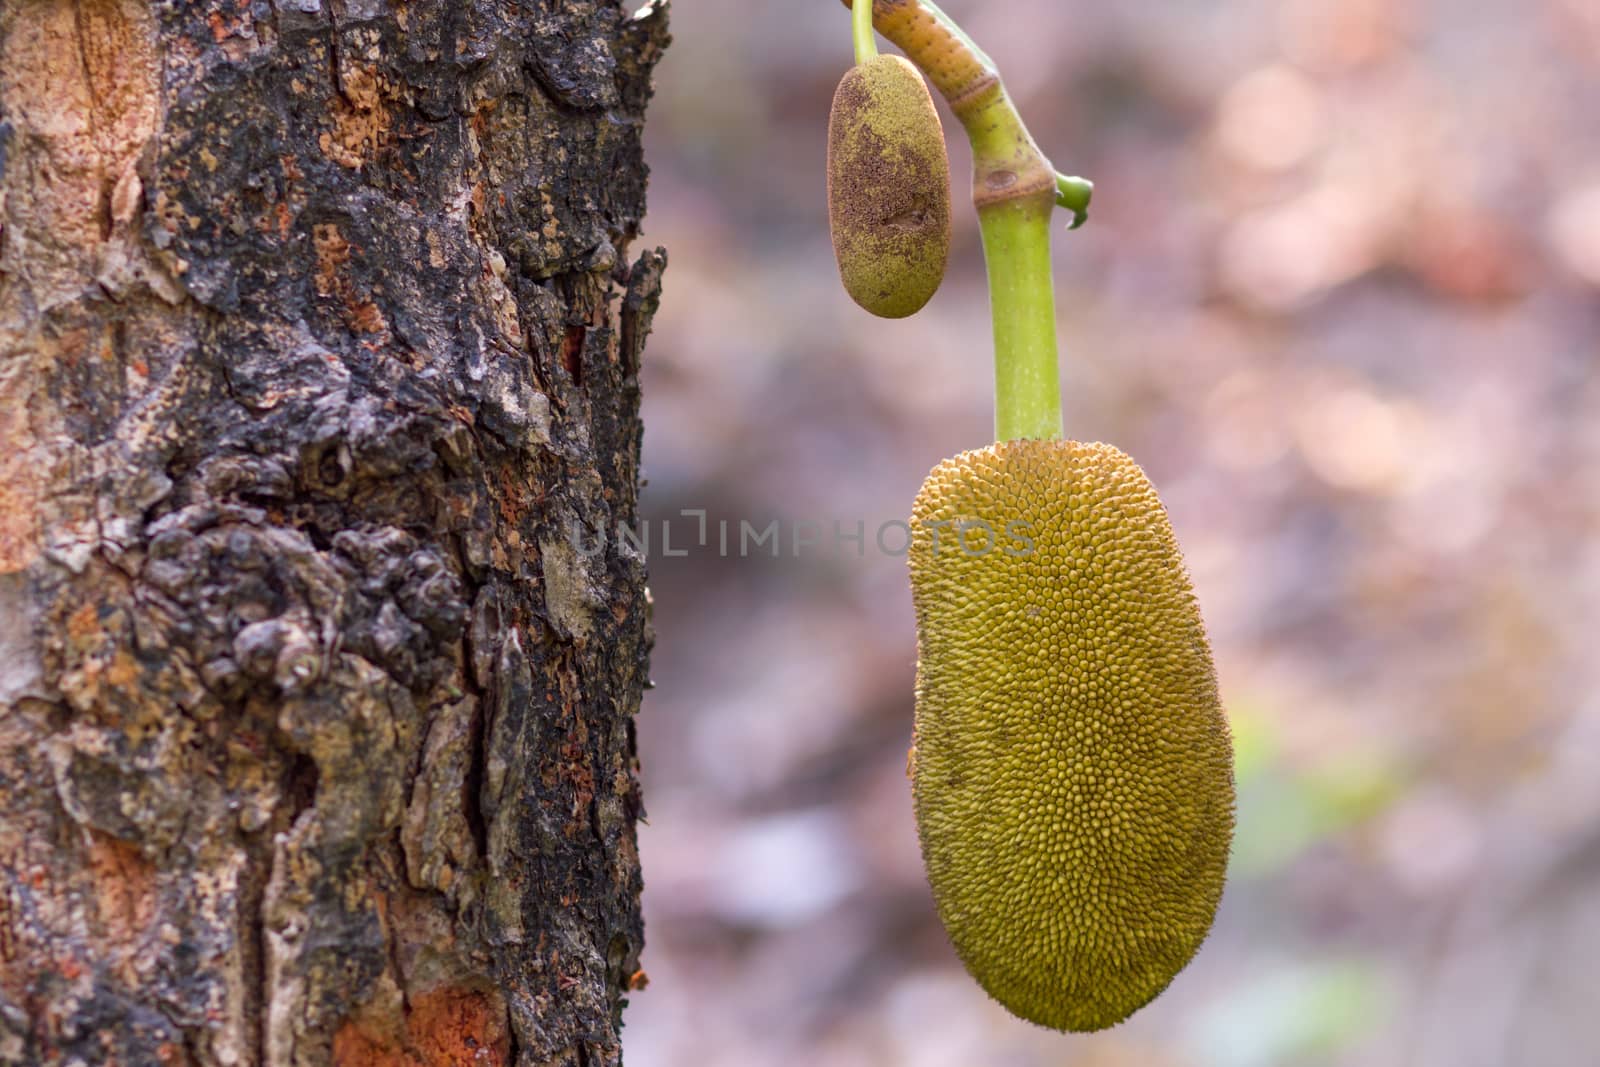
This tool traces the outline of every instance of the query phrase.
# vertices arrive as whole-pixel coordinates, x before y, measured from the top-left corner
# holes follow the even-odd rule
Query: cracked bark
[[[635,520],[639,439],[637,372],[666,262],[659,250],[629,256],[645,203],[640,134],[653,65],[667,41],[664,10],[633,20],[615,0],[3,0],[0,4],[0,1064],[242,1065],[618,1064],[621,1009],[642,949],[633,725],[650,641],[643,561],[614,536],[592,557],[571,544]]]

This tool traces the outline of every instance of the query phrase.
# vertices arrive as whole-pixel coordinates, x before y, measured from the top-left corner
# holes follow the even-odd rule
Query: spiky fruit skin
[[[830,116],[827,166],[830,231],[842,281],[847,292],[862,308],[885,318],[904,318],[921,309],[938,289],[948,262],[951,226],[949,166],[940,121],[922,77],[911,63],[899,56],[881,55],[846,72],[836,91]]]
[[[912,776],[915,813],[925,864],[939,914],[961,959],[982,986],[1013,1013],[1048,1027],[1082,1032],[1114,1025],[1154,998],[1191,959],[1211,926],[1222,892],[1233,826],[1234,791],[1231,743],[1200,612],[1164,507],[1140,466],[1114,447],[1065,441],[1014,441],[968,452],[940,464],[925,481],[914,506],[909,567],[920,641]],[[958,525],[977,521],[995,531],[988,554],[981,526],[969,526],[964,547]]]

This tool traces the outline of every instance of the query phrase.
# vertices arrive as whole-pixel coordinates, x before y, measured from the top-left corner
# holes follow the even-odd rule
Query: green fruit
[[[1202,619],[1163,505],[1139,465],[1111,446],[1063,441],[1014,441],[972,451],[939,464],[915,500],[910,570],[920,643],[912,777],[916,822],[933,895],[954,947],[972,974],[993,997],[1024,1019],[1062,1030],[1096,1030],[1122,1020],[1160,993],[1193,956],[1209,930],[1222,893],[1233,823],[1232,749]]]
[[[828,193],[830,230],[843,285],[854,300],[871,313],[888,318],[909,317],[924,306],[941,284],[948,258],[951,227],[949,166],[941,126],[930,95],[916,67],[900,56],[880,55],[846,73],[835,94],[830,117],[828,149]]]

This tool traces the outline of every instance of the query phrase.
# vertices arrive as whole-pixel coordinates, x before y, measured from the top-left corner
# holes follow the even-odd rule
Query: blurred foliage
[[[989,329],[975,219],[959,211],[946,287],[913,320],[874,321],[841,293],[827,240],[823,167],[827,102],[851,55],[846,11],[831,0],[679,0],[646,140],[653,177],[646,240],[668,246],[672,261],[645,371],[647,509],[689,555],[650,559],[658,641],[639,733],[650,822],[642,831],[650,989],[631,998],[625,1039],[633,1067],[794,1064],[1592,1067],[1600,1056],[1600,742],[1600,171],[1600,8],[1591,0],[1424,4],[1417,0],[1156,0],[1110,5],[950,0],[945,5],[998,61],[1037,138],[1059,167],[1097,181],[1093,221],[1056,243],[1068,434],[1117,444],[1145,465],[1172,513],[1210,628],[1238,745],[1240,800],[1233,876],[1211,939],[1161,998],[1110,1033],[1066,1038],[1012,1020],[965,977],[944,939],[924,886],[904,773],[916,648],[903,560],[872,544],[880,524],[904,519],[921,479],[939,459],[990,440]],[[818,523],[819,545],[738,557],[739,520]],[[694,545],[684,508],[708,512],[709,546]],[[963,191],[969,158],[956,135],[951,166]],[[834,541],[833,524],[866,530],[864,544]],[[732,556],[717,553],[717,521],[731,522]]]
[[[1240,987],[1234,996],[1199,1019],[1192,1039],[1202,1061],[1224,1067],[1269,1067],[1274,1064],[1324,1062],[1384,1025],[1384,977],[1372,964],[1359,960],[1308,960],[1280,968]]]
[[[1240,824],[1234,843],[1230,872],[1235,878],[1271,874],[1296,860],[1305,850],[1378,816],[1400,796],[1405,786],[1395,769],[1382,765],[1372,753],[1340,752],[1318,765],[1296,771],[1273,745],[1270,720],[1256,717],[1235,707],[1229,709],[1235,744],[1236,774],[1240,808],[1257,816]]]

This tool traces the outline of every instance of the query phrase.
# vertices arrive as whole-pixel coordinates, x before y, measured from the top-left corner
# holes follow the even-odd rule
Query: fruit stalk
[[[1058,439],[1065,435],[1060,391],[1049,226],[1054,203],[1034,197],[1024,200],[1005,200],[979,208],[993,321],[995,364],[995,440]]]
[[[873,0],[853,0],[853,32],[855,56],[857,65],[863,65],[877,57],[878,53],[872,24]]]

